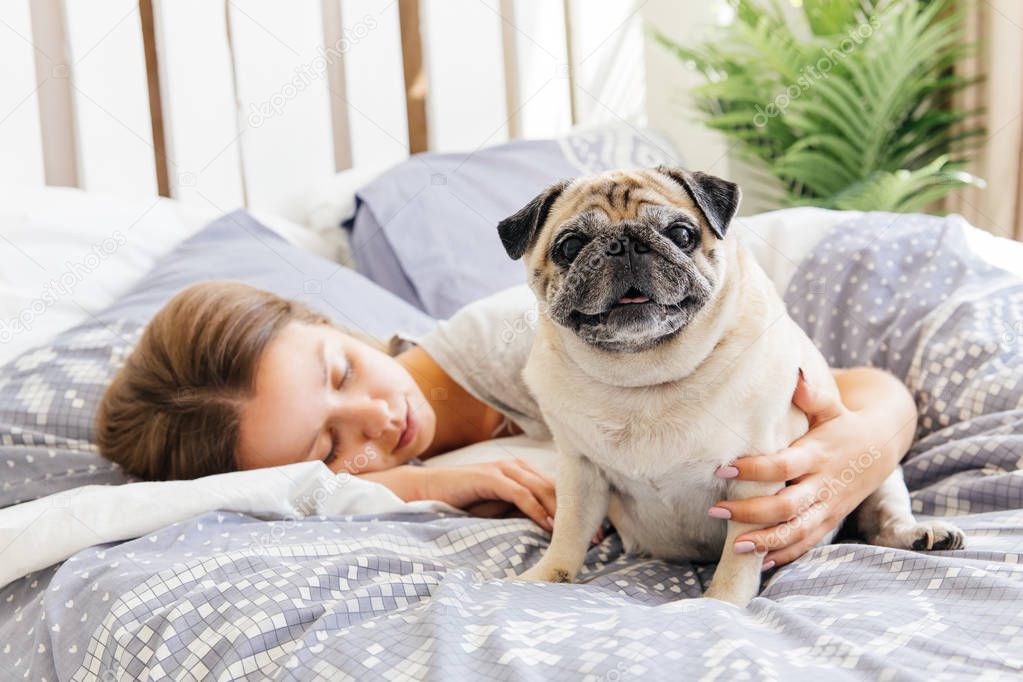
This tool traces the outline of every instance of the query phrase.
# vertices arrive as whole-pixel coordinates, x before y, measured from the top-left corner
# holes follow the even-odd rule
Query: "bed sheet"
[[[700,596],[713,574],[713,565],[668,563],[625,555],[616,534],[590,550],[579,583],[568,585],[520,583],[503,579],[537,560],[548,540],[533,523],[522,520],[486,520],[440,513],[311,517],[296,521],[265,522],[237,512],[210,512],[125,543],[94,546],[54,569],[29,576],[0,593],[20,599],[29,637],[8,622],[0,630],[18,650],[11,672],[32,664],[31,680],[51,670],[59,680],[113,680],[183,676],[190,679],[377,679],[626,679],[820,679],[898,680],[1017,679],[1021,671],[1023,576],[1023,515],[1016,511],[973,514],[956,518],[971,539],[969,550],[925,554],[843,543],[815,549],[797,562],[776,572],[747,610]]]

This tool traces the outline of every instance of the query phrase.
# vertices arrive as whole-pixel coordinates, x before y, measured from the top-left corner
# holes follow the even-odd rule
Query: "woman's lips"
[[[417,424],[407,398],[406,399],[407,414],[406,419],[406,427],[399,440],[395,448],[395,451],[399,450],[412,441],[416,434],[417,430]]]

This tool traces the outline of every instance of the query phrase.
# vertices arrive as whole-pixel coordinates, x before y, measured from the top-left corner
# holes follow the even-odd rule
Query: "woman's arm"
[[[874,425],[873,432],[880,435],[891,434],[881,447],[891,462],[889,474],[901,460],[911,446],[916,432],[918,412],[914,399],[904,384],[890,372],[877,368],[864,366],[848,369],[833,369],[832,373],[840,392],[842,402],[848,409],[865,415],[870,423]]]
[[[502,502],[496,508],[514,507],[550,533],[553,529],[552,519],[556,510],[555,482],[549,476],[538,471],[524,459],[507,459],[466,465],[428,467],[411,465],[403,465],[379,471],[360,474],[361,478],[379,483],[387,487],[404,501],[427,500],[439,500],[471,513],[493,506],[481,503]]]
[[[815,545],[828,532],[833,529],[891,474],[910,447],[916,430],[917,412],[915,403],[907,388],[891,373],[877,368],[832,369],[842,400],[834,400],[811,386],[800,376],[792,400],[809,418],[810,430],[786,448],[772,454],[739,458],[729,467],[722,467],[716,474],[722,477],[761,481],[785,481],[790,483],[774,495],[757,497],[739,501],[720,501],[714,507],[727,510],[733,520],[772,526],[738,536],[735,542],[751,541],[758,551],[767,551],[764,561],[765,569],[793,561]],[[724,512],[716,512],[711,515],[721,518]]]

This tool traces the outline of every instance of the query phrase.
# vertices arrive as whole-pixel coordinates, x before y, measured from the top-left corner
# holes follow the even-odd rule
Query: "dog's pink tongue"
[[[649,298],[645,296],[641,296],[637,297],[623,297],[619,299],[618,303],[640,303],[649,301]]]

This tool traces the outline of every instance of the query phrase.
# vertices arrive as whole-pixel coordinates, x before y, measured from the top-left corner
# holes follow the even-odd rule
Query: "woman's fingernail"
[[[727,465],[718,468],[715,472],[715,475],[719,477],[728,479],[737,477],[739,474],[739,470],[733,466]]]
[[[741,541],[734,543],[733,548],[735,553],[741,554],[746,553],[752,553],[755,549],[755,543],[751,541]]]
[[[554,522],[554,521],[553,517],[549,516],[547,516],[546,520],[550,528],[553,528]]]
[[[808,386],[809,383],[805,376],[805,374],[801,367],[799,367],[799,375]]]
[[[762,572],[769,570],[774,567],[776,562],[773,560],[767,560],[762,566]]]
[[[730,519],[732,515],[730,511],[726,508],[715,506],[707,510],[710,517],[721,519]]]

